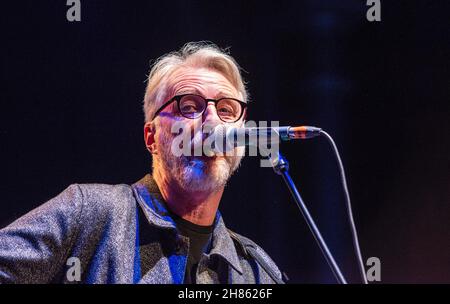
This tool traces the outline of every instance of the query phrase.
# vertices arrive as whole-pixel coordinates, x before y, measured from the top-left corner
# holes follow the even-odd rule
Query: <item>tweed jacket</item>
[[[156,184],[150,175],[148,174],[132,185],[122,184],[115,185],[99,184],[72,184],[57,196],[0,230],[0,283],[123,283],[178,284],[183,283],[189,247],[189,239],[179,234]],[[281,280],[281,274],[277,266],[261,248],[250,240],[227,229],[219,210],[215,218],[210,250],[201,257],[196,274],[196,283],[274,283],[274,277]],[[258,254],[259,260],[250,255],[242,244],[251,246],[253,251]]]

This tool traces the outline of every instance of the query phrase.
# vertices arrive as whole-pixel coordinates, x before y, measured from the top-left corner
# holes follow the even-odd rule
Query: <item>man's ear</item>
[[[147,150],[152,154],[157,154],[157,152],[155,140],[155,130],[156,132],[155,124],[152,122],[146,122],[144,126],[144,140]]]

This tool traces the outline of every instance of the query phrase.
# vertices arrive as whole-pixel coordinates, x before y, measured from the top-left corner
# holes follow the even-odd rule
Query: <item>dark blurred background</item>
[[[134,183],[151,169],[150,157],[144,146],[142,102],[150,60],[177,49],[189,41],[210,40],[222,47],[231,47],[231,53],[244,69],[252,99],[249,120],[279,120],[281,124],[308,124],[322,127],[334,137],[340,149],[346,170],[364,259],[374,256],[381,259],[381,278],[383,283],[450,283],[450,139],[449,117],[450,113],[450,3],[446,1],[381,1],[381,22],[367,22],[365,0],[246,1],[81,1],[81,22],[68,22],[66,0],[40,1],[18,0],[2,3],[2,17],[0,133],[0,226],[4,226],[56,195],[72,183]],[[334,278],[283,182],[270,168],[260,168],[258,158],[245,158],[237,174],[231,180],[220,207],[227,225],[259,243],[288,275],[293,283],[334,283]],[[344,273],[351,283],[359,280],[345,211],[344,198],[334,157],[326,140],[320,139],[283,144],[281,148],[289,160],[293,178]]]

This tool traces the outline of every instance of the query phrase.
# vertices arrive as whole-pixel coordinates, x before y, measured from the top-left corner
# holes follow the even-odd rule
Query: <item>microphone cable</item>
[[[363,284],[369,284],[366,277],[364,265],[358,238],[356,227],[354,221],[350,197],[348,189],[344,167],[337,147],[333,139],[326,131],[320,130],[320,135],[324,136],[332,147],[338,164],[342,186],[344,191],[346,204],[347,213],[349,222],[355,254],[357,258],[359,271],[363,282]]]

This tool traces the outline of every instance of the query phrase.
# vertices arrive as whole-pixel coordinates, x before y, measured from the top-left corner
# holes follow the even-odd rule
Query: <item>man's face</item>
[[[191,144],[201,144],[205,137],[202,131],[202,127],[212,127],[222,124],[235,127],[240,127],[244,124],[243,117],[235,123],[225,123],[219,118],[214,103],[209,103],[203,115],[194,119],[183,117],[179,112],[175,101],[161,112],[156,120],[155,145],[158,152],[154,157],[158,158],[160,170],[164,170],[164,175],[183,189],[193,192],[200,191],[213,191],[225,185],[227,181],[238,167],[242,157],[244,148],[238,148],[234,156],[175,156],[171,149],[173,140],[178,135],[171,132],[173,124],[182,124],[185,130],[189,130],[191,135]],[[166,100],[178,95],[190,93],[200,95],[208,99],[217,99],[225,97],[230,97],[242,100],[242,96],[230,82],[220,73],[204,68],[181,68],[175,72],[171,79],[166,96]]]

